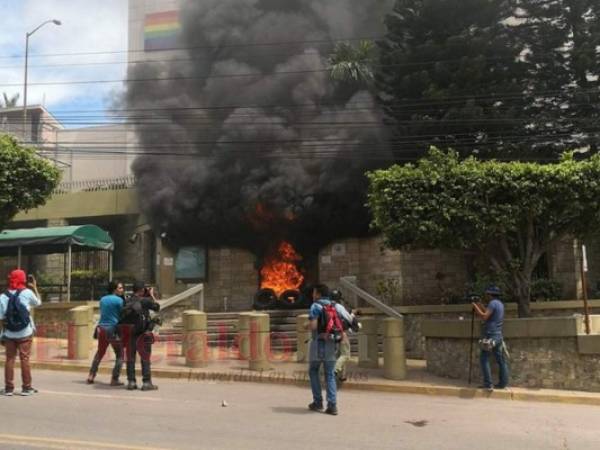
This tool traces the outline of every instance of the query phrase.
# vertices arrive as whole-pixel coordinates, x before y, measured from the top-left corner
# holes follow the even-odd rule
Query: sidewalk
[[[425,360],[407,360],[408,375],[406,380],[396,381],[383,378],[383,369],[367,369],[358,367],[355,357],[347,365],[348,381],[343,384],[343,390],[357,390],[457,397],[466,399],[479,398],[595,405],[600,406],[600,393],[560,390],[521,388],[511,388],[504,390],[497,390],[491,393],[468,386],[464,382],[435,376],[426,371]],[[308,386],[307,363],[295,363],[295,355],[290,353],[275,353],[272,357],[271,370],[258,372],[249,370],[247,361],[239,360],[233,349],[224,348],[210,348],[210,359],[206,367],[193,369],[186,367],[184,357],[180,356],[181,351],[180,344],[173,342],[158,342],[153,346],[152,361],[152,369],[153,377],[185,380],[191,382],[229,383],[240,382],[266,383]],[[93,341],[88,360],[67,360],[67,339],[52,339],[36,338],[32,352],[31,363],[33,369],[55,370],[80,372],[83,380],[88,372],[95,350],[96,341]],[[109,376],[114,360],[114,354],[110,346],[99,369],[99,377]],[[4,347],[0,347],[0,365],[4,366]],[[475,380],[473,386],[478,385]]]

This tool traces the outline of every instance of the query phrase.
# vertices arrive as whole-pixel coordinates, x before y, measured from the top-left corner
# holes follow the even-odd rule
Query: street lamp
[[[26,138],[27,123],[27,89],[28,67],[28,51],[29,37],[42,27],[47,24],[52,23],[58,26],[61,26],[61,21],[54,19],[48,20],[42,23],[30,32],[26,32],[25,58],[24,79],[24,89],[23,112],[23,140],[27,139]]]

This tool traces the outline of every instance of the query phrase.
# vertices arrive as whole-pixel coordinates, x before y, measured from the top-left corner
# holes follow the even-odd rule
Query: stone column
[[[206,367],[208,358],[207,314],[203,312],[195,310],[188,310],[183,312],[182,318],[183,318],[184,333],[182,346],[184,347],[184,353],[186,366],[194,368],[202,367]]]
[[[268,314],[260,313],[252,313],[249,321],[250,327],[249,369],[258,371],[270,369],[269,357],[270,353],[270,318]]]
[[[406,378],[406,362],[404,336],[404,326],[403,319],[391,318],[387,318],[383,320],[384,330],[384,335],[383,350],[384,362],[383,367],[384,377],[393,380],[400,380]]]
[[[245,312],[247,313],[241,313],[238,315],[237,336],[238,345],[239,353],[239,359],[248,360],[250,355],[250,320],[253,313]]]
[[[89,357],[91,331],[89,325],[89,306],[79,306],[69,310],[68,343],[68,359],[88,359]]]
[[[364,317],[361,321],[362,327],[361,331],[358,335],[358,347],[359,359],[358,366],[364,368],[378,368],[378,363],[379,355],[377,338],[378,340],[377,330],[378,324],[376,318],[372,317]]]
[[[297,316],[296,331],[297,341],[297,345],[296,362],[304,362],[308,361],[309,344],[309,340],[311,336],[311,331],[307,327],[309,322],[308,318],[308,314],[302,314]]]

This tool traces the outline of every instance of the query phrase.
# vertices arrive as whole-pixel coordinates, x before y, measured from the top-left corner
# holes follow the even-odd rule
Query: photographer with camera
[[[5,378],[5,387],[1,395],[12,396],[14,392],[14,366],[18,352],[21,364],[22,389],[21,396],[30,396],[38,391],[32,387],[32,380],[29,360],[35,331],[35,326],[30,313],[32,308],[42,304],[37,289],[37,285],[34,277],[30,274],[26,287],[26,276],[23,270],[18,269],[12,271],[8,278],[8,289],[0,295],[0,319],[3,323],[2,342],[6,349]]]
[[[482,338],[479,342],[481,347],[480,360],[481,369],[483,377],[483,385],[479,387],[491,391],[495,388],[500,389],[505,389],[508,384],[508,369],[506,360],[504,355],[505,351],[505,345],[503,339],[504,306],[500,298],[500,289],[496,286],[488,286],[485,291],[484,296],[484,304],[473,302],[472,305],[474,312],[484,321]],[[489,360],[492,352],[499,367],[499,382],[495,387],[492,383],[490,364]]]
[[[151,351],[154,340],[153,329],[161,323],[159,317],[151,317],[150,311],[158,312],[160,308],[152,287],[146,288],[144,282],[136,281],[133,286],[133,294],[125,302],[121,315],[120,326],[121,334],[125,347],[127,362],[126,361],[128,385],[126,389],[131,390],[137,389],[135,369],[136,352],[140,356],[142,372],[142,391],[151,391],[159,388],[151,382]]]

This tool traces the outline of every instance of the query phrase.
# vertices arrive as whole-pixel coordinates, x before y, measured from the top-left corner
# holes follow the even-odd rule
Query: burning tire
[[[298,309],[303,308],[304,303],[303,296],[300,291],[294,289],[290,289],[285,291],[280,295],[279,300],[279,304],[281,308],[286,309]]]
[[[257,310],[262,310],[271,309],[275,307],[277,302],[277,297],[275,293],[272,289],[268,288],[263,288],[258,291],[255,295],[253,307]]]

